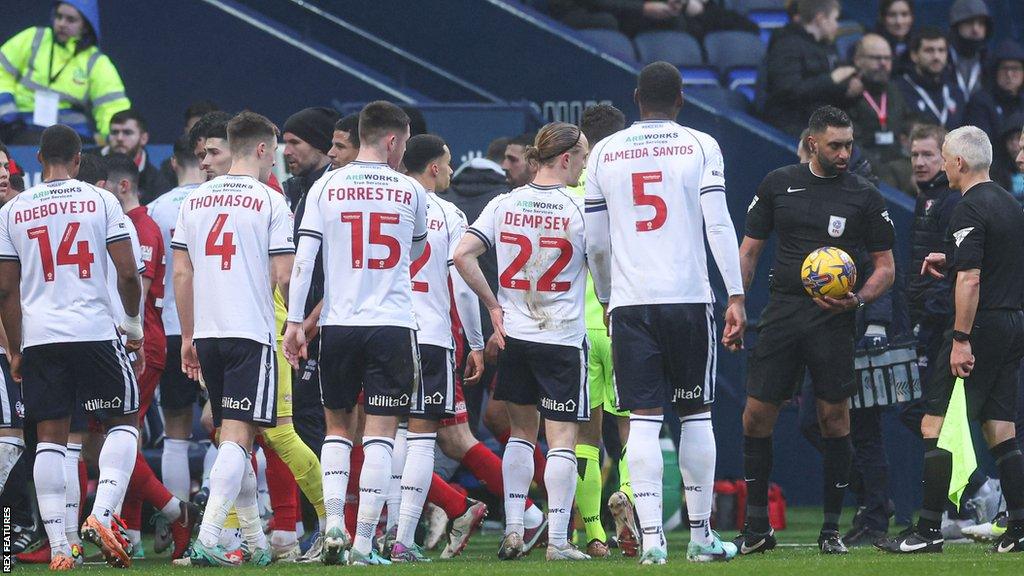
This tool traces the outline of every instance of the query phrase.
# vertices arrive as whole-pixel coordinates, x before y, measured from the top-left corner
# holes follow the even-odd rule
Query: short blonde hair
[[[972,126],[964,126],[948,132],[944,140],[943,149],[949,154],[963,158],[969,170],[975,172],[990,169],[992,162],[993,154],[992,145],[986,133],[978,127]]]

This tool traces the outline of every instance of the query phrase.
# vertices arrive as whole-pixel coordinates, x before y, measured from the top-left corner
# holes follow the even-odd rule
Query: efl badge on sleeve
[[[846,219],[845,217],[831,215],[829,223],[828,232],[831,237],[837,238],[841,237],[845,229]]]

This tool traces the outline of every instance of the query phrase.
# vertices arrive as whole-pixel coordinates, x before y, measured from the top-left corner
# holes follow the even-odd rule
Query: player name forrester
[[[406,190],[372,186],[373,187],[357,187],[333,188],[328,188],[326,191],[327,200],[332,202],[337,201],[348,201],[367,200],[388,201],[405,204],[412,204],[412,192]]]
[[[83,201],[56,201],[44,204],[29,209],[14,211],[14,223],[19,223],[60,214],[69,214],[92,213],[97,212],[97,203],[93,200],[87,200]]]

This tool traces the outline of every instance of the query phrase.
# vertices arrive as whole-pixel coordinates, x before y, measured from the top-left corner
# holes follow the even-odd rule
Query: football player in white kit
[[[549,502],[548,560],[585,560],[591,558],[568,543],[567,532],[577,477],[575,447],[578,422],[589,419],[584,301],[586,282],[586,259],[582,202],[564,187],[577,185],[588,155],[588,142],[578,127],[564,123],[551,123],[542,128],[526,157],[540,166],[534,182],[492,199],[466,233],[455,254],[455,266],[488,309],[495,329],[493,337],[501,351],[494,398],[506,401],[513,432],[503,455],[506,529],[498,554],[500,559],[516,559],[523,554],[525,498],[534,472],[533,454],[541,415],[545,420],[545,430],[549,448],[544,478]],[[495,246],[500,273],[498,298],[492,293],[476,259],[490,247]]]
[[[710,136],[675,123],[682,104],[682,81],[677,68],[665,62],[657,62],[642,69],[635,94],[642,120],[596,144],[588,163],[586,188],[587,246],[597,298],[609,308],[619,408],[631,412],[626,452],[642,539],[642,564],[664,564],[667,554],[662,527],[662,486],[663,466],[659,441],[664,406],[672,404],[681,420],[680,463],[692,536],[686,557],[692,561],[728,560],[736,555],[736,545],[722,541],[710,528],[716,455],[710,409],[715,397],[716,342],[712,292],[706,263],[705,234],[729,295],[723,344],[731,350],[739,350],[746,321],[737,240],[726,202],[723,158],[717,142]]]
[[[232,503],[240,518],[255,518],[258,527],[257,480],[249,459],[257,426],[272,427],[276,424],[277,381],[276,338],[272,292],[273,284],[286,296],[294,254],[291,214],[282,195],[263,184],[274,164],[278,130],[268,119],[251,112],[241,112],[228,123],[227,130],[232,163],[229,172],[201,185],[183,201],[172,240],[174,252],[174,289],[182,335],[182,371],[197,381],[201,372],[209,392],[215,425],[220,427],[219,452],[211,473],[210,494],[199,535],[193,544],[190,558],[193,565],[236,565],[240,559],[219,545],[220,533]],[[270,556],[265,535],[256,533],[257,548],[250,553]]]
[[[390,552],[391,562],[411,562],[428,560],[414,540],[415,532],[431,482],[437,436],[441,419],[454,417],[456,410],[455,342],[453,338],[451,308],[454,301],[470,343],[467,381],[474,385],[483,373],[483,342],[478,298],[458,274],[449,274],[455,249],[465,232],[467,224],[465,215],[451,203],[438,197],[434,191],[447,189],[451,180],[450,152],[444,141],[436,135],[422,134],[409,139],[403,161],[408,175],[424,186],[428,193],[426,222],[428,235],[424,251],[411,265],[413,305],[419,329],[417,335],[421,361],[421,383],[412,399],[403,462],[398,462],[401,451],[397,445],[401,438],[396,438],[396,461],[392,471],[401,470],[401,503],[396,541]],[[466,539],[485,517],[487,508],[482,503],[470,501],[472,523],[466,530]]]
[[[112,516],[123,498],[135,461],[139,390],[126,353],[142,346],[141,283],[119,203],[110,193],[75,179],[81,159],[81,140],[68,126],[56,125],[43,131],[39,153],[43,168],[43,183],[15,197],[0,209],[0,309],[10,342],[11,377],[22,382],[26,411],[37,423],[38,440],[34,472],[39,509],[51,546],[51,570],[67,570],[75,567],[65,530],[65,459],[70,417],[78,402],[109,426],[99,460],[100,476],[93,510],[82,529],[83,536],[100,547],[109,564],[126,568],[132,563],[123,543],[110,528]],[[127,317],[119,329],[105,285],[108,262],[102,252],[108,252],[117,271],[119,296]],[[118,329],[127,335],[127,345],[121,345]]]
[[[289,361],[295,368],[307,354],[302,315],[317,252],[322,244],[325,275],[325,298],[320,320],[319,378],[327,428],[321,455],[326,512],[323,562],[333,564],[341,562],[351,540],[344,527],[343,510],[355,424],[352,412],[361,393],[365,395],[364,461],[359,481],[360,497],[356,530],[347,562],[357,565],[390,563],[371,548],[391,475],[394,440],[399,418],[408,414],[419,376],[419,357],[412,306],[411,263],[422,254],[426,243],[426,192],[418,182],[394,170],[400,165],[409,137],[409,117],[400,107],[380,100],[364,106],[359,119],[360,150],[356,159],[344,167],[327,173],[308,191],[306,207],[298,231],[299,239],[284,347]]]

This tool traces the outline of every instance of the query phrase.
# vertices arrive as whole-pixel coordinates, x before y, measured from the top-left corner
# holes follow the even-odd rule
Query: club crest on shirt
[[[836,238],[841,237],[845,230],[846,218],[834,215],[830,215],[830,219],[828,229],[829,236]]]

